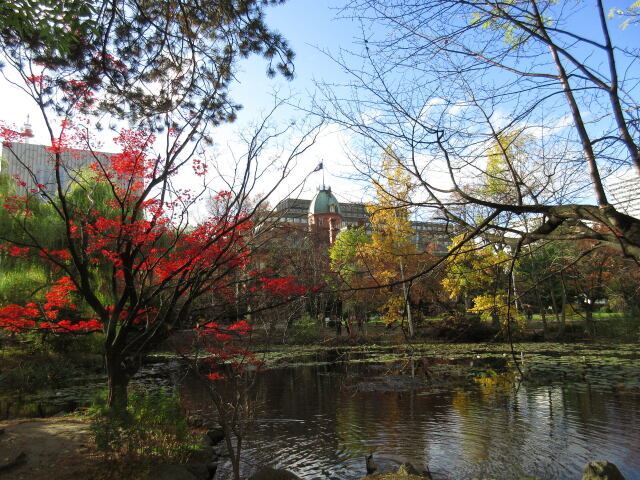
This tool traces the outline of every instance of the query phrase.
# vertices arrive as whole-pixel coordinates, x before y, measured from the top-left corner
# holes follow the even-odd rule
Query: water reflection
[[[350,387],[363,379],[364,367],[343,365],[274,370],[263,373],[258,386],[258,394],[262,407],[248,438],[243,474],[248,475],[262,463],[289,469],[303,478],[324,478],[355,479],[365,475],[364,456],[372,452],[381,470],[390,470],[403,461],[411,461],[419,470],[428,465],[436,478],[480,478],[511,479],[529,477],[545,479],[578,479],[586,462],[597,459],[607,459],[617,464],[628,480],[640,480],[640,413],[639,394],[627,392],[606,393],[573,386],[529,387],[522,385],[516,389],[512,381],[480,381],[475,387],[448,391],[357,391]],[[206,408],[206,397],[194,384],[186,389],[193,408]],[[224,478],[224,468],[218,478]]]

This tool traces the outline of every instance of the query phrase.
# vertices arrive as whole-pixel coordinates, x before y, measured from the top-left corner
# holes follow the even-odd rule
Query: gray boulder
[[[224,431],[221,427],[216,429],[212,429],[206,432],[206,436],[207,436],[209,440],[211,445],[216,445],[221,442],[224,438],[225,436]]]
[[[214,460],[212,460],[206,464],[206,467],[209,474],[209,478],[213,478],[214,477],[218,467],[218,462]]]
[[[604,460],[602,461],[592,461],[587,464],[584,470],[582,480],[625,480],[625,478],[614,464]]]
[[[281,469],[275,469],[271,467],[265,466],[267,467],[262,467],[253,475],[248,480],[299,480],[301,479],[291,472],[287,470]]]
[[[213,476],[210,471],[208,467],[207,463],[190,463],[185,465],[186,469],[196,477],[200,480],[210,480]]]
[[[200,480],[202,479],[195,475],[184,465],[162,464],[154,467],[149,474],[148,478],[151,480]]]
[[[206,463],[210,461],[218,458],[214,450],[214,447],[207,445],[201,445],[199,449],[192,451],[190,455],[190,461],[194,463]]]
[[[401,475],[421,475],[421,474],[411,463],[407,462],[405,462],[400,465],[396,471],[396,473],[400,474]]]

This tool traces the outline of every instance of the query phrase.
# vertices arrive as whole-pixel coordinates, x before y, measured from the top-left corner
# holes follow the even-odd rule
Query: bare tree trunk
[[[514,271],[512,269],[511,276],[512,285],[513,293],[514,303],[516,307],[516,312],[517,314],[517,310],[524,312],[525,310],[523,306],[522,301],[517,292],[516,276]]]
[[[534,0],[531,4],[535,13],[536,21],[540,29],[540,35],[544,38],[546,42],[558,72],[558,79],[561,85],[572,116],[575,128],[583,148],[583,152],[592,182],[595,196],[599,206],[609,205],[602,181],[592,143],[583,120],[579,105],[575,98],[574,93],[569,81],[569,77],[565,69],[556,45],[549,37],[546,31],[546,22],[539,10],[536,2]]]
[[[240,468],[241,440],[240,436],[236,436],[236,449],[233,444],[233,422],[237,417],[230,412],[228,407],[223,399],[217,391],[210,390],[211,397],[216,407],[218,414],[220,424],[224,432],[224,438],[230,460],[232,465],[233,477],[234,480],[240,480]]]
[[[108,382],[108,392],[107,405],[111,408],[123,410],[126,409],[128,401],[128,385],[130,378],[129,374],[123,364],[123,360],[119,354],[107,351],[105,358]]]
[[[556,318],[556,322],[560,323],[560,313],[558,307],[556,298],[552,290],[550,288],[550,296],[552,305],[553,313]]]
[[[561,333],[565,333],[566,323],[566,313],[567,299],[566,286],[564,276],[561,277],[562,290],[561,315]]]
[[[492,327],[497,330],[501,330],[500,320],[495,308],[491,310]]]
[[[545,309],[542,300],[540,293],[538,289],[536,289],[536,297],[538,305],[538,309],[540,312],[543,325],[543,339],[546,339],[548,332],[548,328]]]
[[[406,284],[405,281],[404,265],[401,257],[400,259],[400,270],[402,283],[403,295],[404,300],[408,326],[408,333],[410,338],[414,337],[414,328],[413,324],[410,304],[409,299],[409,289]]]
[[[592,336],[595,332],[593,318],[593,311],[595,306],[595,302],[593,302],[588,299],[585,302],[585,323],[584,327],[588,335]]]
[[[235,454],[231,456],[232,465],[234,476],[234,480],[240,480],[240,455],[242,447],[242,437],[237,435],[236,440]]]

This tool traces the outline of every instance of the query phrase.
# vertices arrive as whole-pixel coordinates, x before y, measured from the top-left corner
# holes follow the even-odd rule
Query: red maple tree
[[[248,265],[250,254],[246,239],[252,235],[254,210],[243,208],[245,197],[226,191],[216,194],[217,212],[194,225],[187,221],[196,193],[173,188],[171,179],[180,168],[190,165],[199,176],[207,172],[203,159],[180,155],[184,140],[178,132],[170,131],[165,140],[169,142],[165,158],[152,154],[156,136],[146,130],[124,130],[113,140],[122,148],[119,154],[107,155],[93,151],[88,131],[65,121],[47,151],[56,179],[53,188],[38,184],[32,188],[27,187],[29,179],[17,179],[19,193],[3,198],[2,209],[20,229],[20,235],[0,234],[0,253],[27,261],[37,260],[47,263],[55,279],[41,303],[30,302],[25,305],[8,304],[0,308],[0,327],[14,332],[37,329],[60,333],[105,332],[104,347],[109,390],[108,402],[112,406],[126,406],[128,383],[140,364],[141,355],[165,339],[171,330],[192,324],[192,307],[196,301],[214,296],[233,303],[236,275]],[[306,292],[291,276],[282,277],[255,275],[246,291],[270,292],[281,301]],[[61,232],[61,248],[52,248],[49,239],[40,237],[32,220],[34,207],[43,203],[50,207]],[[73,172],[73,184],[65,184],[62,173],[70,170],[64,159],[78,151],[91,152],[93,161],[87,170]],[[2,134],[6,146],[21,137],[16,131],[4,127]],[[242,322],[226,327],[233,332],[246,333],[250,327]],[[227,350],[223,332],[215,335]],[[212,322],[202,333],[212,333]]]
[[[46,293],[0,305],[0,328],[18,331],[33,329],[61,334],[103,331],[110,406],[126,405],[128,381],[140,364],[140,357],[174,330],[197,322],[203,306],[212,301],[235,303],[240,295],[267,292],[255,277],[242,289],[238,281],[252,254],[248,240],[253,234],[256,214],[282,182],[297,159],[314,142],[317,126],[301,134],[288,153],[281,149],[277,159],[271,154],[267,165],[258,161],[263,153],[294,127],[275,129],[270,119],[281,102],[250,133],[243,131],[244,153],[235,148],[233,164],[206,162],[216,126],[234,120],[241,107],[229,95],[229,87],[235,80],[234,69],[240,59],[254,54],[266,58],[269,76],[278,72],[288,79],[293,75],[293,53],[283,38],[264,23],[263,11],[268,3],[251,0],[239,3],[183,2],[183,15],[174,15],[168,3],[149,15],[149,7],[133,2],[108,3],[88,12],[70,11],[62,32],[57,29],[44,41],[10,28],[2,32],[4,62],[43,118],[28,137],[45,129],[51,146],[47,150],[53,179],[42,180],[28,158],[13,154],[12,160],[26,168],[26,173],[16,180],[16,193],[0,196],[0,219],[14,226],[8,231],[0,230],[0,257],[13,265],[46,264],[47,285],[34,285],[34,291]],[[131,128],[122,130],[115,140],[119,147],[117,155],[101,154],[90,133],[105,123],[128,122]],[[202,196],[218,189],[216,213],[194,223],[191,208]],[[176,188],[179,172],[189,170],[202,177],[201,185],[188,191]],[[0,124],[0,140],[8,142],[23,142],[27,133]],[[48,238],[37,221],[42,211],[48,211],[48,231],[55,230],[55,238]],[[90,169],[78,170],[74,157],[92,157]],[[224,328],[230,319],[209,318]],[[260,201],[247,202],[260,187]],[[279,275],[272,273],[263,277],[273,280]],[[83,116],[96,120],[95,127]],[[269,177],[270,185],[258,182]],[[277,302],[289,301],[277,295]]]

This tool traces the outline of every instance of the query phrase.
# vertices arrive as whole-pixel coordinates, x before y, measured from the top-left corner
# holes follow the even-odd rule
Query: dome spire
[[[30,123],[30,115],[27,115],[26,121],[23,125],[23,130],[21,136],[25,139],[25,143],[29,143],[30,141],[34,136],[31,124]]]
[[[331,187],[323,184],[318,186],[316,194],[311,201],[308,213],[311,215],[333,213],[342,214],[340,205],[336,197],[332,194]]]

